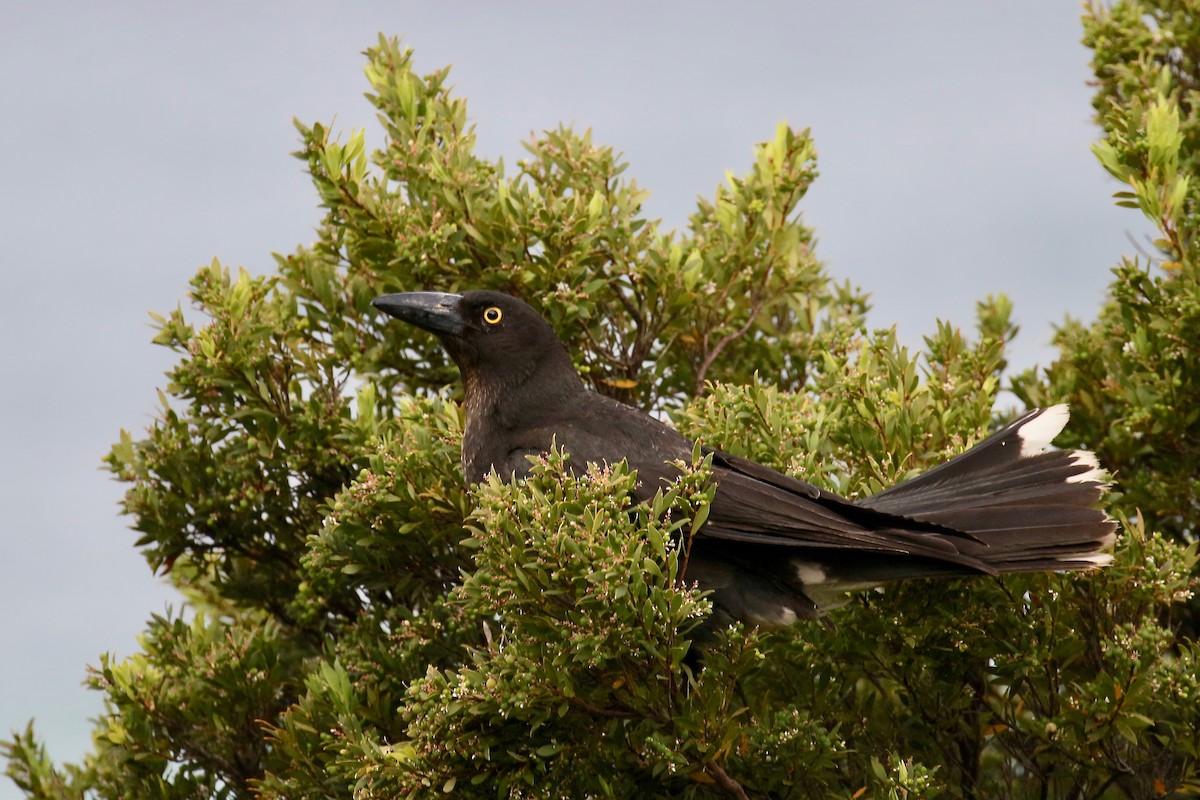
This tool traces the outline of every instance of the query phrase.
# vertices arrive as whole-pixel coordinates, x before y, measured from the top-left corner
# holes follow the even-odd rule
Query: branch
[[[696,396],[701,395],[707,372],[717,357],[728,344],[746,334],[754,324],[765,302],[765,296],[760,296],[755,302],[744,325],[737,330],[729,333],[722,337],[709,353],[704,358],[697,372],[695,391]]]
[[[739,783],[725,772],[723,768],[714,761],[704,766],[705,773],[712,777],[718,786],[720,786],[726,793],[742,800],[749,800],[745,791]]]

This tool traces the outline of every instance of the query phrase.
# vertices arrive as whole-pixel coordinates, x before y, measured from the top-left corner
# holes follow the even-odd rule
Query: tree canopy
[[[30,798],[755,797],[1157,797],[1200,792],[1200,609],[1193,597],[1200,488],[1200,184],[1200,11],[1193,3],[1128,1],[1084,10],[1085,43],[1094,50],[1098,160],[1120,183],[1117,200],[1150,218],[1161,237],[1114,269],[1108,302],[1094,322],[1069,320],[1057,331],[1058,358],[1048,368],[1007,376],[1004,346],[1017,332],[1005,297],[981,300],[970,335],[943,323],[915,353],[867,323],[868,297],[828,277],[797,209],[818,171],[810,134],[782,125],[754,149],[753,166],[701,202],[681,233],[643,215],[643,193],[613,150],[568,127],[542,133],[513,168],[478,156],[465,102],[447,87],[447,69],[420,75],[412,52],[384,36],[367,53],[366,76],[386,141],[369,153],[362,130],[338,140],[324,124],[299,125],[303,158],[325,212],[317,241],[278,258],[274,274],[258,277],[212,262],[192,279],[190,299],[203,321],[178,309],[159,316],[155,342],[178,353],[155,423],[141,434],[122,432],[106,463],[129,486],[124,502],[148,564],[185,593],[186,609],[149,619],[138,654],[120,661],[103,656],[89,683],[106,698],[91,752],[81,764],[54,766],[31,726],[4,743],[9,775]],[[687,658],[692,630],[710,609],[703,594],[676,581],[680,536],[702,519],[712,491],[702,459],[671,489],[638,506],[627,498],[634,477],[620,464],[573,476],[553,454],[524,483],[465,486],[457,463],[462,425],[456,372],[431,337],[373,314],[369,300],[386,291],[494,288],[527,298],[553,323],[594,389],[669,417],[685,434],[853,497],[873,493],[960,451],[1004,419],[997,394],[1006,388],[1030,406],[1069,401],[1075,414],[1062,442],[1095,450],[1114,478],[1108,509],[1124,523],[1112,567],[1094,574],[913,582],[855,596],[831,621],[770,632],[731,627],[710,646],[700,671]]]

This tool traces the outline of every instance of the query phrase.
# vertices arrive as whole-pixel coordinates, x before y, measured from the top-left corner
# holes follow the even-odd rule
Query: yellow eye
[[[486,309],[483,313],[483,318],[486,323],[493,325],[498,324],[501,320],[503,315],[502,310],[498,307],[493,306]]]

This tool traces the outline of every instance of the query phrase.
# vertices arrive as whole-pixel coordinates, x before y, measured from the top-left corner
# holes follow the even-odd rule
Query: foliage
[[[1126,514],[1143,513],[1150,527],[1184,544],[1197,543],[1200,514],[1200,472],[1196,468],[1200,442],[1200,222],[1200,93],[1200,26],[1193,2],[1137,2],[1090,8],[1085,17],[1085,42],[1095,50],[1097,120],[1106,136],[1093,147],[1101,163],[1123,185],[1116,195],[1118,204],[1139,210],[1157,231],[1150,254],[1124,260],[1115,270],[1109,300],[1093,324],[1068,319],[1056,334],[1060,357],[1041,375],[1030,372],[1014,379],[1017,394],[1032,404],[1053,396],[1071,402],[1074,413],[1070,436],[1093,447],[1114,476]],[[1200,632],[1200,603],[1194,600],[1179,622],[1179,629],[1194,639]]]
[[[1119,204],[1139,209],[1157,230],[1153,255],[1127,259],[1115,270],[1109,301],[1093,324],[1069,320],[1057,333],[1060,358],[1041,376],[1030,374],[1016,379],[1019,396],[1035,404],[1048,397],[1065,398],[1073,408],[1072,436],[1094,448],[1105,465],[1113,471],[1127,509],[1141,509],[1154,528],[1185,542],[1197,541],[1196,520],[1200,518],[1200,473],[1196,468],[1196,453],[1200,451],[1200,209],[1200,108],[1197,104],[1200,76],[1200,30],[1193,2],[1137,2],[1092,8],[1085,17],[1085,42],[1094,49],[1098,90],[1094,107],[1106,137],[1093,148],[1105,168],[1125,186],[1116,194]]]
[[[447,71],[418,76],[410,53],[386,38],[368,52],[367,76],[387,141],[368,155],[362,131],[337,141],[323,125],[300,126],[304,158],[326,212],[317,243],[278,259],[276,274],[258,278],[214,263],[198,271],[190,293],[203,325],[176,310],[160,318],[156,342],[179,353],[156,421],[140,438],[124,432],[109,456],[148,562],[185,591],[186,610],[150,621],[135,657],[102,661],[90,682],[107,700],[84,764],[55,768],[30,727],[5,744],[9,774],[30,797],[285,798],[488,796],[528,797],[1146,797],[1200,790],[1200,652],[1185,634],[1194,579],[1195,474],[1185,468],[1194,444],[1195,259],[1191,255],[1190,98],[1183,61],[1149,81],[1157,41],[1130,2],[1087,18],[1101,79],[1102,163],[1130,186],[1126,200],[1159,220],[1170,262],[1153,275],[1131,263],[1119,268],[1111,302],[1093,327],[1070,322],[1059,335],[1063,356],[1044,374],[1021,375],[1012,387],[1026,401],[1072,400],[1079,414],[1070,431],[1118,469],[1114,510],[1128,521],[1113,567],[1096,575],[911,583],[859,596],[823,624],[766,632],[732,627],[706,646],[702,669],[689,640],[709,603],[686,579],[687,545],[712,496],[700,451],[677,484],[640,506],[628,499],[635,478],[622,463],[571,473],[550,453],[525,482],[464,488],[457,463],[462,424],[454,371],[429,336],[371,313],[374,295],[408,289],[500,288],[529,298],[552,321],[594,389],[669,415],[685,433],[854,497],[872,493],[955,453],[989,432],[1014,327],[1005,298],[982,301],[973,338],[942,324],[916,355],[865,323],[866,298],[826,276],[795,209],[816,174],[812,140],[784,125],[755,150],[752,168],[702,201],[684,233],[668,233],[640,213],[643,196],[614,152],[564,127],[533,140],[514,174],[476,155],[465,103],[447,89]],[[1154,30],[1170,31],[1177,17],[1166,9]]]

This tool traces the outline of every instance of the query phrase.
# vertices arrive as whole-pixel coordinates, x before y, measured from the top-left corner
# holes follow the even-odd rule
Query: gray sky
[[[343,132],[363,125],[378,144],[359,53],[381,32],[404,35],[423,72],[453,63],[452,81],[468,99],[482,154],[514,160],[529,133],[570,122],[627,155],[631,175],[652,192],[648,212],[681,227],[699,194],[710,195],[726,169],[747,170],[753,143],[770,137],[778,120],[814,130],[822,174],[802,206],[831,274],[853,280],[873,294],[873,325],[898,324],[902,339],[916,345],[940,317],[969,326],[975,301],[988,293],[1008,292],[1023,330],[1011,356],[1018,367],[1049,361],[1051,325],[1067,314],[1092,319],[1112,268],[1142,229],[1136,214],[1112,207],[1113,185],[1092,158],[1088,73],[1075,0],[986,3],[660,3],[147,3],[8,2],[0,28],[0,94],[7,116],[1,129],[0,230],[6,311],[0,317],[0,412],[7,428],[0,454],[0,628],[7,656],[0,662],[0,734],[22,726],[34,715],[55,759],[77,759],[86,748],[100,698],[79,685],[101,652],[131,653],[145,620],[176,596],[150,575],[116,506],[122,490],[99,465],[120,427],[141,431],[150,422],[171,354],[151,345],[148,310],[166,311],[181,301],[193,271],[213,257],[257,271],[271,269],[270,253],[309,242],[320,211],[298,160],[291,118],[334,123]],[[0,778],[0,800],[17,797],[16,789]]]

